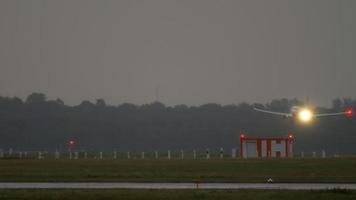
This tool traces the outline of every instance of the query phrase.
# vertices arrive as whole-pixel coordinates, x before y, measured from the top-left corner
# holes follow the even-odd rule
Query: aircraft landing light
[[[303,122],[310,122],[312,120],[313,114],[311,110],[307,109],[303,109],[299,112],[298,117],[298,119]]]

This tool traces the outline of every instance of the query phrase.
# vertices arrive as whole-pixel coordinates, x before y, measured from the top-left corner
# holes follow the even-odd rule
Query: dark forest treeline
[[[325,150],[331,153],[356,153],[356,125],[354,117],[350,118],[342,116],[317,119],[310,125],[302,125],[291,119],[286,119],[255,112],[252,107],[256,106],[279,111],[289,111],[290,106],[303,104],[297,99],[286,99],[274,100],[267,104],[255,104],[241,103],[237,105],[221,105],[213,103],[190,107],[185,105],[180,105],[168,107],[158,102],[138,106],[133,104],[126,103],[116,106],[107,105],[103,99],[99,99],[94,103],[84,100],[79,106],[66,106],[62,100],[47,100],[45,95],[40,93],[33,93],[24,101],[18,98],[0,97],[0,148],[4,149],[11,148],[23,150],[50,150],[59,149],[63,150],[67,148],[67,141],[72,138],[77,141],[76,148],[91,150],[154,150],[179,149],[232,148],[238,146],[240,132],[244,130],[248,135],[271,136],[282,136],[290,132],[294,133],[296,138],[296,151],[318,151]],[[356,107],[356,100],[350,99],[334,99],[332,108],[316,108],[319,112],[341,111],[349,107]]]

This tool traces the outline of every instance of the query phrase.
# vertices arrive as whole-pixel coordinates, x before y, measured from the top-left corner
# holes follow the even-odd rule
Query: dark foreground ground
[[[89,200],[99,199],[103,200],[116,199],[134,200],[138,199],[142,200],[155,199],[169,200],[182,199],[186,200],[195,199],[193,200],[218,199],[226,200],[233,199],[253,200],[261,199],[286,200],[284,199],[293,200],[301,200],[299,199],[308,200],[332,200],[336,199],[341,200],[356,199],[356,192],[354,191],[338,189],[330,190],[304,191],[278,190],[199,190],[73,190],[67,189],[69,190],[0,190],[0,199],[23,200],[78,200],[82,199]]]
[[[41,160],[31,159],[27,160],[11,159],[4,159],[0,160],[0,182],[56,182],[60,181],[69,182],[132,182],[193,182],[197,181],[206,182],[251,182],[264,183],[269,176],[277,183],[356,183],[356,157],[343,157],[341,158],[310,159],[258,160],[226,159],[201,159],[197,160],[189,159],[182,160],[176,159],[171,160],[163,159],[122,159],[118,160],[106,159],[102,160],[94,159],[70,160],[66,159],[60,160]]]

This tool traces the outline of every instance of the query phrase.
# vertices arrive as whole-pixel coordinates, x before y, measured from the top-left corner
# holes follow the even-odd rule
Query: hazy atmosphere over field
[[[51,100],[60,96],[68,105],[78,104],[85,99],[93,101],[98,98],[103,98],[110,104],[116,105],[125,102],[141,104],[158,100],[169,105],[181,104],[198,105],[210,102],[226,104],[243,102],[263,102],[282,97],[303,99],[309,97],[313,103],[329,106],[333,98],[340,97],[355,97],[356,75],[356,0],[328,1],[324,0],[314,1],[307,0],[233,1],[184,0],[178,1],[161,0],[139,1],[127,0],[113,1],[69,0],[65,1],[39,0],[26,1],[8,0],[0,0],[0,95],[25,97],[35,91],[46,93]]]

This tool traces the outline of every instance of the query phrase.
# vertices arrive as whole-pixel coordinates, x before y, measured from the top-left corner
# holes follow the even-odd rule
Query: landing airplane
[[[282,116],[288,118],[295,118],[301,121],[302,122],[309,122],[314,118],[318,117],[335,116],[345,115],[349,117],[352,117],[354,113],[352,108],[349,108],[344,111],[345,112],[329,113],[314,113],[310,108],[306,107],[293,106],[290,110],[290,113],[285,113],[272,111],[256,108],[253,109],[260,112]]]

